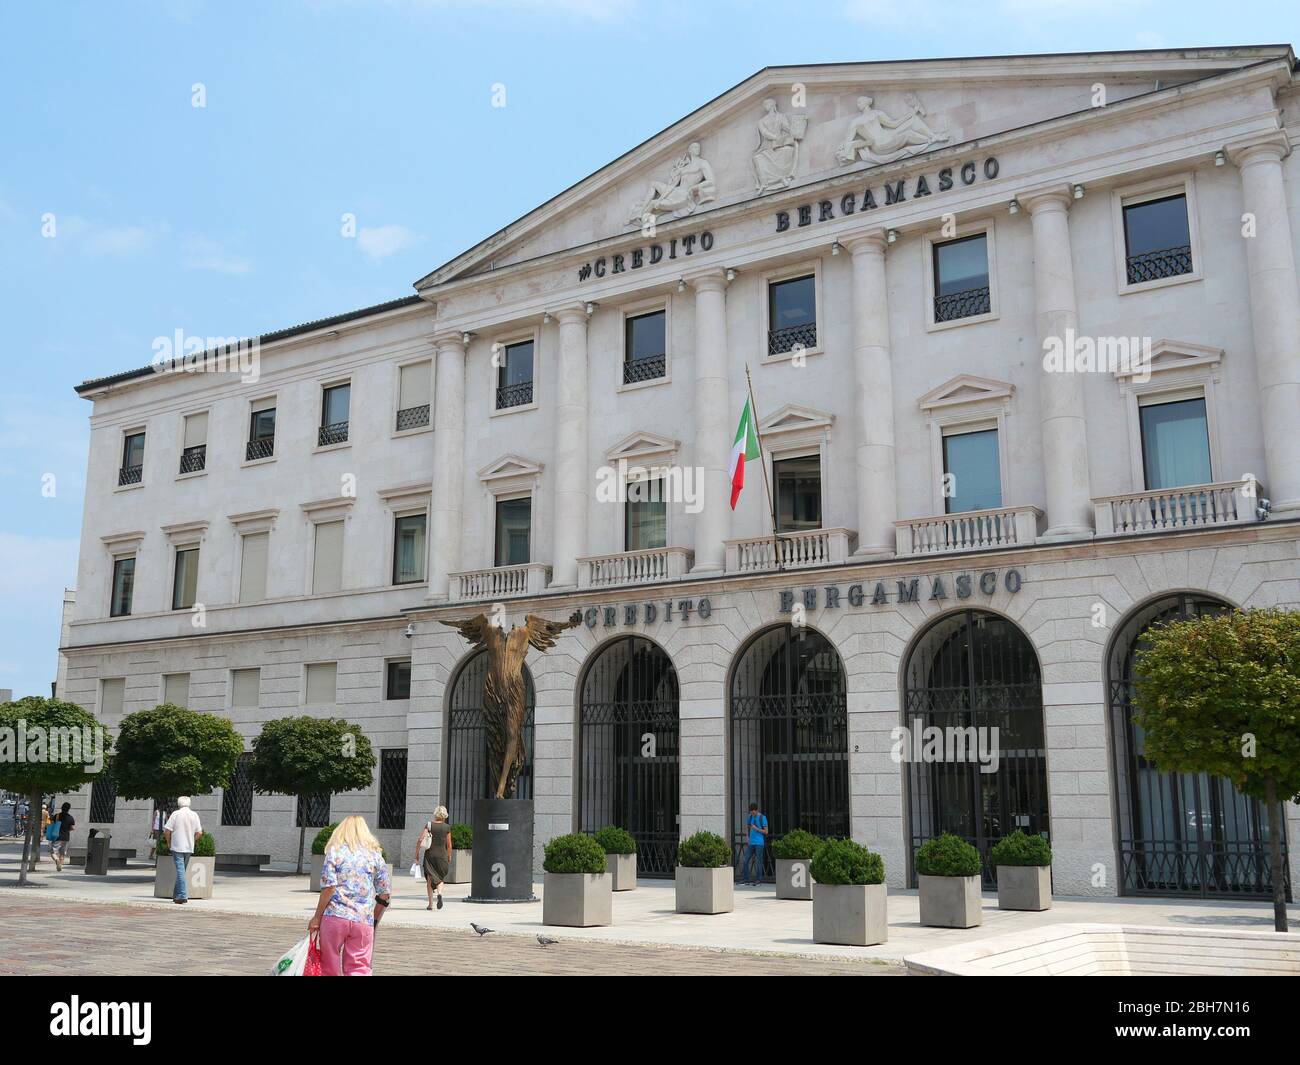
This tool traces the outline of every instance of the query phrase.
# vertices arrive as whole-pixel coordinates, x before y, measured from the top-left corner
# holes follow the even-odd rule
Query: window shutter
[[[184,448],[190,448],[206,444],[208,416],[206,412],[186,416],[184,430]]]
[[[163,701],[177,706],[186,707],[189,701],[190,677],[189,673],[165,674],[163,688]]]
[[[260,411],[271,409],[276,406],[276,396],[270,396],[252,402],[250,406],[251,413],[256,413]]]
[[[336,700],[336,663],[308,664],[306,676],[306,703],[312,707],[333,705]]]
[[[315,553],[313,571],[313,593],[318,594],[340,591],[342,584],[343,520],[316,524],[315,541]]]
[[[100,714],[101,718],[113,714],[120,714],[124,707],[124,690],[125,682],[124,678],[104,679],[101,683],[101,701]]]
[[[266,598],[266,583],[269,546],[269,533],[263,532],[242,536],[242,559],[239,598],[240,602],[255,602]]]
[[[259,706],[260,692],[260,668],[235,670],[232,674],[232,708],[255,709]]]
[[[399,409],[403,410],[428,405],[431,397],[431,364],[429,360],[400,367]]]

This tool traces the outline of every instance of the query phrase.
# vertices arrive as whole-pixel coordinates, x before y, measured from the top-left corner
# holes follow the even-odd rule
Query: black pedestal
[[[538,901],[533,891],[533,802],[529,800],[492,798],[475,800],[473,806],[472,884],[468,902],[489,903]]]

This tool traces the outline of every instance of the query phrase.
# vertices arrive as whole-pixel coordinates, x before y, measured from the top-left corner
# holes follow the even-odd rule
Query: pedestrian
[[[320,880],[321,891],[315,912],[309,923],[309,933],[319,933],[323,976],[372,976],[372,957],[375,931],[390,901],[391,884],[381,846],[361,816],[351,815],[342,820],[332,834],[326,847]]]
[[[159,836],[161,830],[162,816],[161,809],[155,805],[152,816],[152,826],[149,834],[150,844],[150,848],[148,857],[151,861],[156,858],[156,842]]]
[[[202,834],[200,818],[191,810],[191,799],[187,796],[182,796],[177,799],[178,808],[169,816],[163,827],[163,834],[175,865],[176,874],[172,901],[177,904],[188,904],[187,866],[193,853],[196,838]]]
[[[437,909],[443,909],[443,886],[449,874],[453,850],[452,835],[448,824],[449,812],[445,806],[439,805],[434,812],[432,821],[426,823],[417,842],[416,849],[417,855],[421,847],[425,848],[422,864],[428,898],[427,910],[434,909],[434,896],[437,896]]]
[[[768,834],[768,820],[759,810],[758,803],[751,803],[746,821],[748,832],[748,840],[742,870],[742,883],[757,886],[764,873],[765,840]],[[751,880],[750,874],[751,864],[757,866]]]
[[[66,802],[61,805],[60,813],[55,817],[58,824],[58,835],[52,842],[52,855],[57,871],[61,872],[63,865],[67,860],[67,852],[71,838],[71,834],[75,827],[75,819],[70,812],[70,803]],[[48,818],[48,811],[43,808],[43,812]]]
[[[29,804],[26,799],[22,799],[17,806],[17,828],[15,834],[22,837],[26,834],[29,811]]]

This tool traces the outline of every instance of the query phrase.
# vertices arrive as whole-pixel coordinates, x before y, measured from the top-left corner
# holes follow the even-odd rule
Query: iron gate
[[[666,653],[656,644],[642,637],[626,636],[605,645],[589,666],[582,685],[579,724],[579,802],[581,831],[590,832],[609,825],[625,828],[636,839],[638,876],[671,879],[675,870],[679,831],[679,692],[676,672]]]
[[[995,885],[995,872],[987,859],[992,843],[1016,830],[1049,836],[1048,799],[1040,669],[1037,657],[1027,637],[1012,622],[991,613],[969,610],[939,618],[926,632],[909,657],[904,690],[904,721],[912,745],[907,753],[912,856],[925,841],[947,832],[965,839],[980,851],[984,886]],[[933,737],[943,741],[941,757],[914,759],[917,741]],[[994,763],[989,755],[997,749],[996,772],[981,771]]]
[[[1160,772],[1145,758],[1142,730],[1132,719],[1136,657],[1148,629],[1155,624],[1227,612],[1230,606],[1209,597],[1179,594],[1151,604],[1133,617],[1119,633],[1111,660],[1110,697],[1119,833],[1120,891],[1126,895],[1272,898],[1272,886],[1269,851],[1270,818],[1266,805],[1241,793],[1225,778],[1207,775]],[[1286,870],[1286,840],[1283,834],[1283,866]]]
[[[471,823],[473,800],[490,797],[495,781],[490,779],[487,764],[486,729],[483,713],[483,689],[488,667],[488,654],[481,650],[462,667],[452,688],[447,716],[446,756],[443,795],[452,822]],[[529,799],[533,798],[533,776],[535,691],[530,671],[524,666],[526,713],[523,734],[525,761],[517,780],[516,798]]]
[[[821,836],[847,838],[850,832],[846,680],[840,657],[827,638],[815,630],[784,625],[759,633],[742,653],[731,681],[730,718],[731,774],[731,811],[734,865],[739,870],[746,839],[745,821],[751,801],[768,817],[769,842],[798,827]],[[764,847],[764,879],[773,879],[771,847]]]

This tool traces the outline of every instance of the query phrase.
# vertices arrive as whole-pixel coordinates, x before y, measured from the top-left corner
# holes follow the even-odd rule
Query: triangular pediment
[[[816,433],[824,433],[834,421],[834,414],[813,408],[792,404],[788,404],[774,413],[762,419],[759,424],[759,434],[765,437],[803,432]]]
[[[1224,355],[1224,349],[1192,342],[1167,339],[1162,339],[1151,345],[1149,360],[1145,355],[1137,359],[1124,360],[1114,371],[1117,378],[1125,380],[1178,371],[1195,371],[1204,372],[1218,367]]]
[[[481,481],[491,482],[511,478],[532,477],[538,475],[542,470],[542,464],[511,454],[507,453],[480,469],[477,474]]]
[[[960,374],[920,397],[918,404],[923,411],[985,402],[998,403],[1007,400],[1014,394],[1015,386],[1008,382],[966,374]]]
[[[629,462],[668,457],[678,449],[679,441],[646,431],[638,431],[630,434],[604,452],[604,457],[611,463],[621,459]]]

